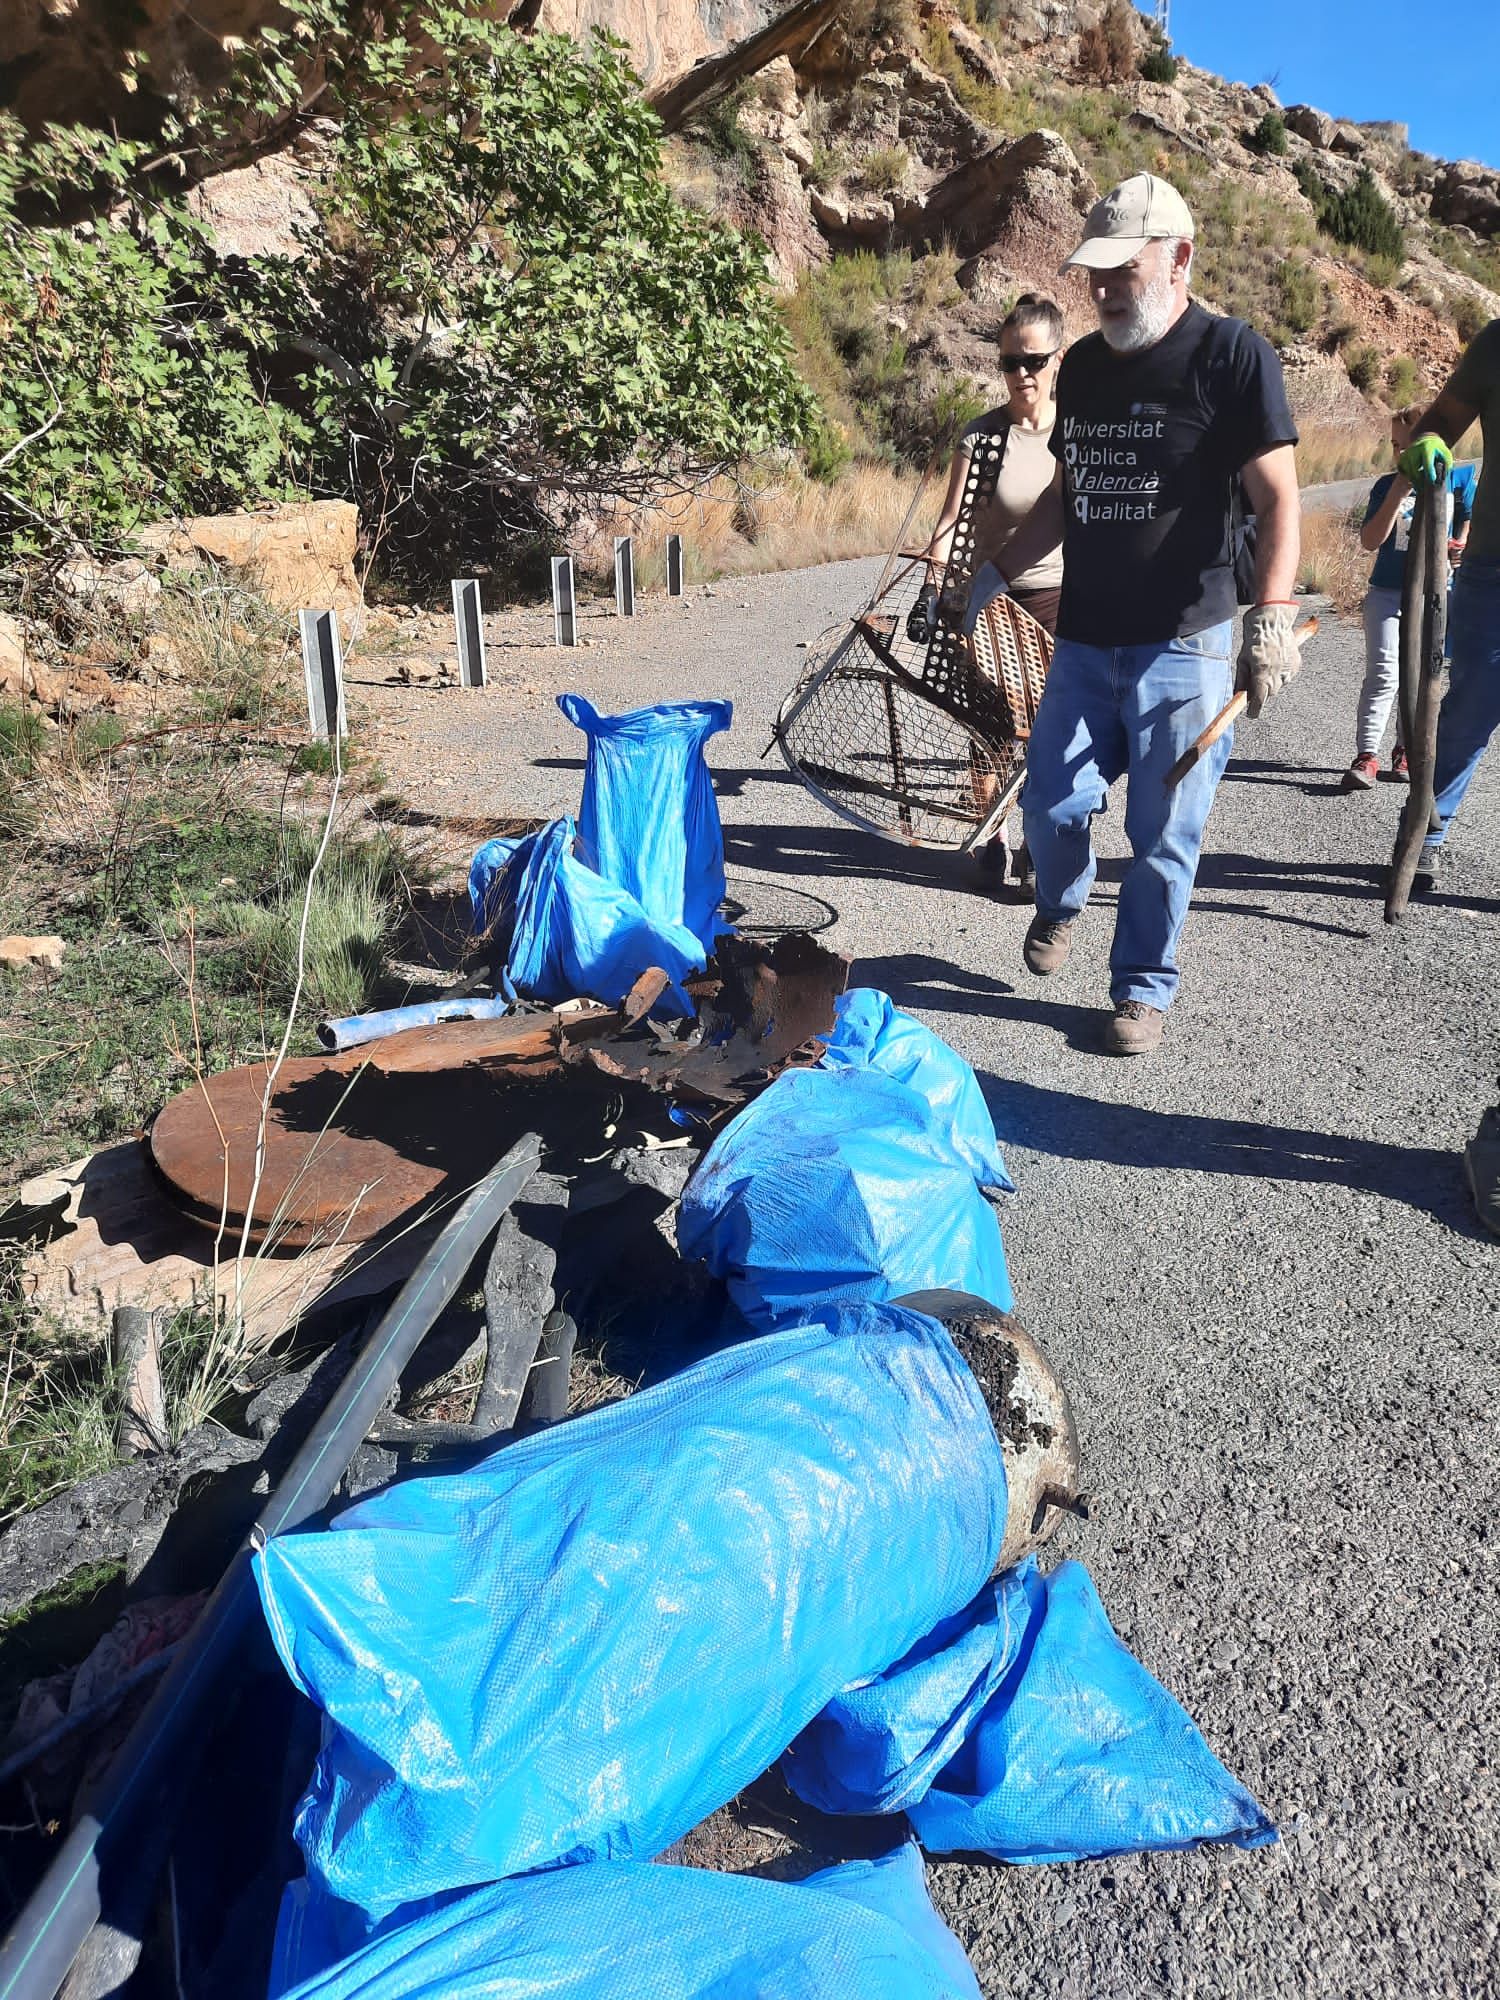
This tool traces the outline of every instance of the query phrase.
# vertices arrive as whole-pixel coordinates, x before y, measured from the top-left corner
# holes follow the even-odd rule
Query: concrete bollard
[[[478,581],[473,579],[455,580],[451,584],[452,600],[458,652],[460,685],[470,688],[481,688],[486,685],[487,676],[481,602]]]
[[[570,556],[552,557],[552,578],[555,644],[572,647],[577,644],[576,605],[573,562]]]
[[[635,587],[632,538],[628,536],[615,537],[614,545],[616,605],[618,616],[633,617],[635,608]]]
[[[304,609],[299,616],[311,736],[314,741],[326,742],[347,736],[347,719],[343,697],[341,649],[336,615],[332,610]]]

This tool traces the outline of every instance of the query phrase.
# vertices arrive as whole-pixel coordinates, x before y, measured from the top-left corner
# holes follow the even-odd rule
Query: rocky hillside
[[[143,0],[128,6],[118,0],[4,0],[0,7],[0,105],[12,108],[28,125],[50,120],[114,124],[129,134],[150,131],[163,106],[222,81],[233,48],[279,20],[279,0]],[[750,34],[776,11],[775,0],[489,0],[485,13],[523,29],[539,27],[582,37],[597,25],[628,42],[636,69],[648,87],[672,81],[700,60]],[[380,0],[368,0],[370,17],[393,11]],[[123,80],[130,57],[141,65],[132,85]]]
[[[1057,290],[1075,329],[1092,323],[1080,280],[1059,283],[1055,269],[1097,191],[1137,167],[1168,173],[1186,192],[1201,223],[1196,285],[1208,301],[1252,319],[1281,349],[1299,413],[1310,423],[1364,437],[1379,426],[1379,411],[1434,387],[1475,327],[1500,311],[1500,172],[1413,153],[1402,124],[1351,124],[1310,105],[1280,106],[1269,87],[1234,85],[1172,58],[1125,0],[665,0],[494,0],[487,10],[523,31],[537,24],[581,35],[597,25],[623,37],[671,135],[672,175],[686,197],[764,236],[807,372],[837,420],[829,447],[919,457],[968,410],[999,397],[994,330],[1008,302],[1026,286]],[[30,122],[63,115],[141,125],[212,81],[228,50],[276,16],[273,0],[141,0],[12,0],[0,13],[0,98]],[[228,248],[287,247],[299,200],[296,147],[199,191]],[[128,50],[139,58],[136,89],[121,84]],[[303,111],[316,118],[320,86],[311,76]]]
[[[701,65],[696,103],[691,79],[662,96],[675,124],[674,167],[684,192],[764,235],[813,374],[827,395],[838,391],[829,346],[845,361],[844,403],[871,408],[857,348],[898,349],[907,374],[926,371],[933,386],[967,379],[978,402],[998,399],[994,331],[1004,307],[1024,287],[1056,291],[1075,330],[1093,323],[1081,280],[1059,281],[1055,270],[1096,192],[1139,167],[1168,174],[1188,195],[1200,223],[1197,288],[1207,301],[1251,319],[1281,350],[1298,412],[1311,424],[1368,435],[1384,409],[1436,387],[1475,327],[1500,311],[1500,173],[1413,153],[1402,124],[1350,124],[1309,105],[1282,107],[1269,87],[1244,88],[1168,57],[1134,8],[1054,0],[856,0],[854,5],[816,10],[798,44],[762,62],[755,46]],[[849,325],[849,297],[874,257],[880,268],[867,285],[875,326]]]

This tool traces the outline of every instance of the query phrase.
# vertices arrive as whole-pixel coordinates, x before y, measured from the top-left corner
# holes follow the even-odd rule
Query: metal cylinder
[[[1050,1540],[1065,1513],[1087,1512],[1087,1503],[1080,1491],[1080,1459],[1076,1425],[1067,1392],[1043,1351],[1014,1317],[974,1295],[948,1290],[934,1290],[908,1295],[893,1303],[940,1321],[975,1376],[999,1438],[1007,1485],[1007,1516],[997,1571],[1009,1568]]]

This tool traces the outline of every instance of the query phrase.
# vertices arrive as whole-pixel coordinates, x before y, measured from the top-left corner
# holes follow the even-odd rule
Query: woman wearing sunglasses
[[[1062,502],[1053,485],[1057,462],[1049,448],[1055,414],[1054,393],[1063,344],[1063,317],[1055,301],[1030,292],[1019,298],[1001,326],[999,365],[1006,378],[1008,401],[971,424],[960,439],[940,519],[928,550],[929,582],[909,618],[910,637],[920,643],[930,635],[944,563],[948,556],[969,466],[968,442],[977,435],[1001,434],[1006,442],[995,494],[976,525],[974,581],[966,623],[970,627],[985,602],[1006,586],[1017,602],[1050,632],[1055,632],[1062,575]],[[1012,578],[1006,568],[1006,548],[1016,530],[1039,506],[1056,514],[1056,532],[1049,552]]]

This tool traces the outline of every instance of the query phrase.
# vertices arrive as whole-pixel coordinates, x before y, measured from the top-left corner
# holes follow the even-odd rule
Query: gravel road
[[[1279,1846],[1034,1869],[935,1863],[933,1892],[970,1953],[985,1993],[1049,2000],[1136,2000],[1136,1996],[1475,1996],[1500,1991],[1500,1782],[1496,1759],[1499,1248],[1476,1227],[1458,1152],[1495,1092],[1500,973],[1500,751],[1470,792],[1450,884],[1395,929],[1383,925],[1378,881],[1402,793],[1341,794],[1362,650],[1355,627],[1327,618],[1299,682],[1239,738],[1213,817],[1183,952],[1184,984],[1158,1058],[1114,1063],[1095,1052],[1124,835],[1118,794],[1100,827],[1101,881],[1068,967],[1047,984],[1030,980],[1019,959],[1027,911],[994,902],[962,859],[899,850],[824,815],[763,751],[770,716],[810,639],[856,604],[875,566],[857,563],[737,582],[646,606],[632,628],[592,610],[571,658],[550,647],[550,618],[518,612],[492,622],[488,690],[356,688],[354,708],[398,788],[434,818],[575,808],[580,741],[551,703],[567,687],[615,709],[669,697],[733,695],[736,727],[713,746],[733,891],[755,911],[786,913],[796,891],[838,911],[827,940],[958,1048],[980,1073],[1019,1189],[1002,1218],[1021,1313],[1071,1385],[1100,1515],[1067,1528],[1065,1547],[1087,1561],[1121,1636],[1178,1697],[1283,1828]]]

